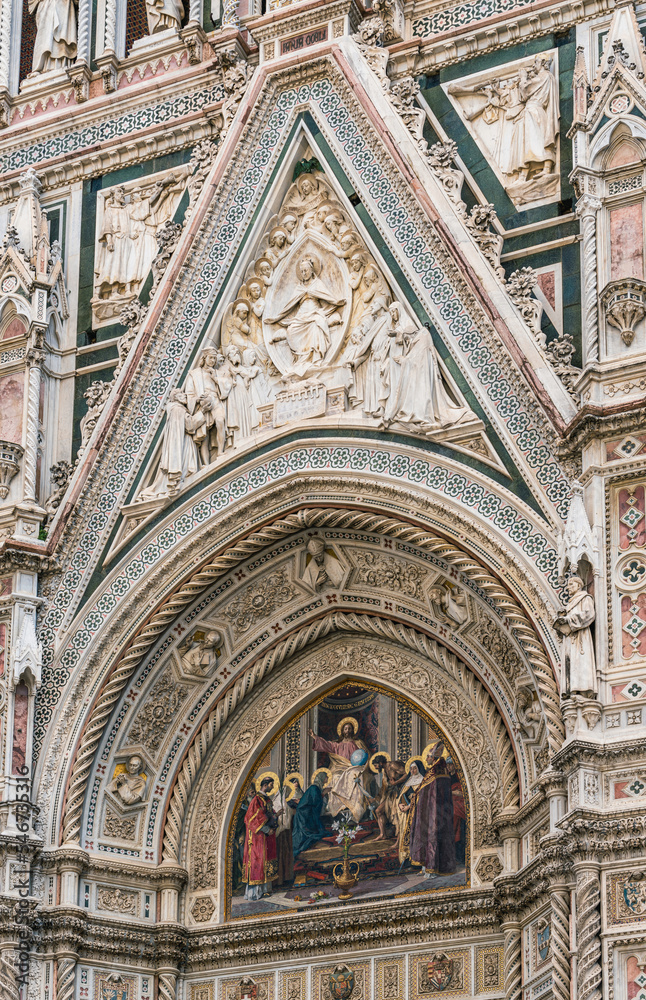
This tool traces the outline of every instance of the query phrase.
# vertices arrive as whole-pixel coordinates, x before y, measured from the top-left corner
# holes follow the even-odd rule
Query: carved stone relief
[[[160,457],[153,482],[139,493],[137,502],[173,497],[199,468],[210,465],[226,450],[243,445],[257,433],[298,420],[348,414],[387,426],[433,436],[459,426],[480,427],[474,413],[454,400],[445,385],[429,328],[420,325],[398,300],[315,159],[299,163],[302,168],[287,191],[278,213],[271,220],[241,283],[224,308],[218,328],[210,334],[195,366],[180,389],[174,389],[168,403]],[[125,235],[130,234],[127,206],[121,204],[115,208]],[[132,287],[119,287],[121,297],[132,295]],[[128,246],[121,237],[119,252]]]
[[[135,891],[130,891],[112,886],[97,886],[97,909],[118,913],[123,915],[138,916],[139,912],[139,893]]]
[[[109,188],[97,194],[96,242],[94,268],[94,289],[92,301],[93,325],[99,327],[118,322],[121,310],[135,299],[157,253],[156,233],[172,218],[186,185],[188,167],[179,167],[172,171]]]
[[[347,551],[354,565],[349,583],[357,587],[382,588],[390,592],[421,601],[425,601],[423,586],[429,574],[427,569],[405,559],[371,550],[356,549]]]
[[[488,70],[443,86],[465,125],[485,155],[514,203],[525,206],[556,200],[559,196],[559,154],[558,150],[559,116],[557,53],[553,50],[530,59],[525,59],[497,66],[495,72]]]
[[[189,691],[189,686],[185,684],[178,684],[174,676],[172,669],[169,665],[156,682],[135,718],[128,734],[128,742],[132,745],[140,745],[155,756],[162,744],[171,724],[176,717]]]
[[[222,616],[231,623],[235,637],[239,637],[248,631],[255,623],[269,615],[299,595],[299,591],[290,580],[287,569],[282,568],[257,579],[222,608]]]
[[[103,823],[103,832],[104,836],[126,841],[135,841],[138,818],[137,816],[130,816],[120,817],[107,805]]]

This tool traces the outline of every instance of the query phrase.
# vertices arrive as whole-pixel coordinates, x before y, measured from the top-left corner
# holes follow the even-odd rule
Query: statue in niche
[[[340,297],[321,276],[323,271],[322,261],[317,255],[308,253],[301,257],[296,266],[297,283],[295,287],[287,279],[282,286],[275,286],[275,294],[272,301],[273,310],[269,316],[265,310],[264,320],[275,327],[269,343],[286,342],[292,357],[292,363],[288,370],[288,375],[302,378],[322,362],[331,344],[331,328],[342,323],[343,319],[341,309],[346,301],[345,297]]]
[[[77,59],[77,17],[76,10],[79,0],[29,0],[29,13],[35,15],[36,29],[31,76],[53,70],[63,69]]]
[[[179,645],[178,650],[184,671],[188,674],[197,677],[206,677],[211,673],[218,660],[222,639],[221,633],[215,629],[211,629],[204,634],[197,632],[190,635]]]
[[[186,178],[186,170],[178,169],[157,180],[128,189],[120,184],[108,192],[103,203],[103,212],[99,223],[95,261],[94,294],[92,301],[94,318],[99,324],[118,320],[121,309],[136,296],[157,253],[157,232],[171,218],[183,189]]]
[[[566,697],[570,694],[576,693],[595,698],[597,686],[595,655],[591,627],[596,617],[594,599],[584,588],[583,580],[578,576],[570,576],[567,585],[569,599],[554,622],[554,628],[563,636],[562,659],[563,665],[562,696]]]
[[[149,32],[151,35],[169,29],[179,29],[184,15],[184,8],[181,0],[146,0],[146,9]]]
[[[115,776],[108,786],[108,790],[116,794],[125,805],[132,805],[141,801],[144,793],[147,778],[143,770],[143,761],[141,757],[133,754],[127,761],[123,770]]]
[[[410,334],[399,325],[393,332],[395,342],[402,347],[402,354],[393,358],[400,371],[389,387],[388,399],[385,407],[383,421],[385,427],[398,423],[415,426],[425,433],[442,427],[453,426],[472,417],[471,411],[466,407],[459,407],[451,402],[441,381],[430,330],[427,326],[417,326]]]
[[[558,177],[556,170],[559,111],[558,82],[553,71],[551,59],[539,54],[529,65],[522,66],[510,76],[481,80],[473,84],[453,83],[447,92],[457,100],[467,121],[481,138],[504,177],[505,188],[517,205],[557,195]]]

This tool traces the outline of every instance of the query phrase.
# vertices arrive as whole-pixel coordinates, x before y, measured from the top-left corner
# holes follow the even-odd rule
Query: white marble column
[[[582,279],[582,324],[583,356],[584,366],[599,361],[599,326],[598,303],[597,250],[597,214],[601,207],[599,199],[585,193],[577,202],[576,211],[581,223],[582,241],[581,261]]]

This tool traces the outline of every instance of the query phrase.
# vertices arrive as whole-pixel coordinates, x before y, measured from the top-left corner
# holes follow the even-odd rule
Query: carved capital
[[[608,283],[600,294],[600,301],[604,307],[607,324],[619,332],[622,340],[627,347],[631,345],[635,337],[637,324],[646,316],[646,282],[636,278],[623,278]]]

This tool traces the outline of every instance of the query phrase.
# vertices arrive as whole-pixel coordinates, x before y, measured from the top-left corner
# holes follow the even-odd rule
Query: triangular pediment
[[[360,101],[372,72],[353,39],[342,39],[339,58],[324,57],[284,73],[265,67],[250,87],[224,139],[146,313],[138,337],[82,459],[93,463],[109,421],[121,412],[124,431],[136,418],[138,442],[127,481],[116,496],[105,538],[112,557],[152,523],[237,465],[258,462],[286,440],[326,438],[394,441],[469,471],[550,521],[566,510],[565,478],[549,442],[576,411],[536,341],[391,103],[377,93],[368,113]],[[142,396],[137,417],[116,408],[127,393],[135,372]],[[284,240],[281,232],[291,214],[297,223]],[[316,190],[310,200],[303,178],[309,175]],[[216,355],[201,365],[206,346]]]

